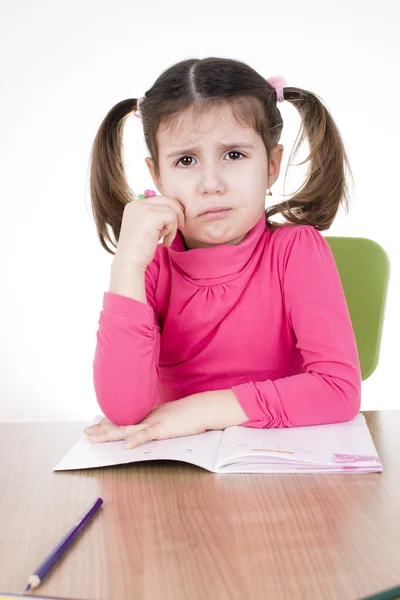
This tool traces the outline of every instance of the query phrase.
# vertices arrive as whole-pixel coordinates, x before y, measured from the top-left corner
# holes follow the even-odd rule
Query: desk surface
[[[188,464],[165,461],[88,470],[52,473],[52,469],[76,440],[87,423],[0,424],[0,590],[23,592],[28,577],[77,519],[99,495],[104,501],[102,508],[33,595],[58,596],[91,600],[204,600],[238,600],[298,598],[352,600],[400,583],[400,411],[364,411],[383,466],[383,473],[334,475],[312,474],[213,474]]]

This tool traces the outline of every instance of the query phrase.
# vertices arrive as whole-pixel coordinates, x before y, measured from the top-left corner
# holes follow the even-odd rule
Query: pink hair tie
[[[135,114],[133,115],[139,118],[142,118],[142,114],[140,110],[140,107],[142,103],[145,98],[144,96],[142,97],[140,97],[137,102],[137,107],[133,114]]]
[[[287,83],[285,79],[281,76],[275,76],[268,78],[266,81],[276,90],[277,102],[281,102],[284,101],[284,96],[283,87],[287,87]]]

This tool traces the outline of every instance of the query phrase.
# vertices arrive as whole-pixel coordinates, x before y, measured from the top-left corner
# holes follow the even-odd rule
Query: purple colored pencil
[[[46,575],[57,561],[68,548],[76,537],[89,521],[104,501],[99,497],[93,505],[75,524],[67,533],[58,544],[28,579],[28,584],[25,592],[38,586],[42,581]]]

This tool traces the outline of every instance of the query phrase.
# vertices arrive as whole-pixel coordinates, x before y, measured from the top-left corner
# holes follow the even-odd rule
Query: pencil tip
[[[30,590],[31,586],[31,584],[28,584],[25,590],[25,592]]]

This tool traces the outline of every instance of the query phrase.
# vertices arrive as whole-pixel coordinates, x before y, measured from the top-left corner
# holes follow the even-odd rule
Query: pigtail
[[[98,237],[102,245],[110,254],[116,255],[108,246],[106,242],[110,242],[116,249],[116,244],[111,238],[107,225],[111,228],[116,242],[118,242],[125,205],[133,199],[132,193],[126,179],[123,161],[123,147],[122,142],[124,125],[127,116],[137,108],[137,99],[129,99],[120,102],[113,107],[108,113],[101,124],[94,140],[91,155],[90,180],[90,189],[92,206]]]
[[[346,168],[354,181],[349,162],[339,130],[331,115],[318,96],[308,91],[290,87],[284,89],[284,99],[292,103],[300,114],[302,120],[299,132],[293,150],[289,158],[288,167],[291,163],[291,159],[295,157],[299,148],[307,135],[310,151],[310,155],[302,162],[310,161],[307,177],[304,184],[291,199],[269,207],[266,211],[266,222],[269,229],[273,230],[282,224],[267,221],[271,216],[280,212],[288,222],[283,224],[310,224],[320,231],[329,229],[337,213],[340,203],[344,204],[348,213],[348,188],[346,178]]]

